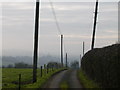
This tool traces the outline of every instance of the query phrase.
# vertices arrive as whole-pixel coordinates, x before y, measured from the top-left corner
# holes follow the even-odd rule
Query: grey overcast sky
[[[3,55],[22,56],[32,56],[33,52],[31,51],[33,51],[34,25],[35,5],[35,2],[4,2],[6,3],[2,3],[2,31],[2,43],[2,47]],[[71,56],[79,56],[79,54],[82,54],[82,43],[84,40],[85,44],[85,51],[86,53],[89,49],[90,51],[91,42],[91,38],[93,27],[93,23],[95,2],[53,2],[53,6],[60,26],[61,31],[64,36],[65,50]],[[117,42],[118,36],[118,3],[116,2],[100,2],[99,5],[99,9],[97,27],[96,37],[95,44],[95,48],[98,48],[113,44]],[[51,7],[49,2],[43,2],[45,3],[41,3],[40,14],[40,18],[39,39],[39,55],[55,55],[59,56],[60,54],[60,35],[57,29],[52,11]]]

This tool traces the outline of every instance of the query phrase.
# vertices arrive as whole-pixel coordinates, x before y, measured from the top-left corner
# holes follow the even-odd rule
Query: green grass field
[[[38,74],[37,72],[37,82],[33,84],[32,81],[32,69],[21,69],[9,68],[6,68],[2,69],[2,88],[18,88],[19,73],[20,75],[21,73],[21,80],[22,86],[20,87],[27,88],[38,88],[42,86],[52,75],[53,74],[63,69],[57,69],[55,70],[54,68],[54,71],[50,70],[49,69],[49,73],[47,74],[45,69],[43,69],[43,76],[41,77],[40,69],[37,70]]]

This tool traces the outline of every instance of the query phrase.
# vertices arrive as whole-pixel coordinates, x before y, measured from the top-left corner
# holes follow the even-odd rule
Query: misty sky
[[[7,3],[2,3],[2,33],[2,49],[3,55],[11,56],[32,56],[33,54],[33,48],[34,28],[34,24],[35,6],[35,2],[18,2],[20,3],[14,2],[9,3],[5,2]],[[86,3],[80,2],[53,2],[53,6],[55,10],[56,16],[58,20],[61,31],[64,36],[65,50],[63,50],[69,54],[67,55],[74,56],[78,56],[78,58],[81,53],[82,55],[82,43],[84,40],[85,44],[85,52],[87,52],[91,47],[91,37],[93,28],[94,12],[95,2],[84,2]],[[110,2],[112,3],[106,2],[100,2],[99,5],[99,9],[97,27],[96,37],[95,44],[95,48],[98,48],[113,44],[117,42],[118,36],[118,7],[118,3]],[[52,55],[59,56],[60,54],[60,34],[57,29],[51,7],[49,2],[48,2],[41,3],[40,14],[40,18],[39,39],[39,55]]]

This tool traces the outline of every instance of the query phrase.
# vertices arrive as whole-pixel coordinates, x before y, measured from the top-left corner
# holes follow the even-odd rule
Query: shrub
[[[105,88],[116,88],[120,87],[120,63],[119,59],[120,55],[119,56],[120,50],[120,44],[116,44],[114,45],[102,48],[98,48],[91,50],[85,54],[83,58],[82,57],[81,66],[82,70],[86,73],[88,77],[97,82],[100,83],[101,86]]]

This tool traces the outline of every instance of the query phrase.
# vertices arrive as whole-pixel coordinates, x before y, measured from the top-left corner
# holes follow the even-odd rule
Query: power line
[[[54,16],[55,21],[59,34],[62,35],[58,21],[56,15],[53,5],[53,3],[49,0],[51,6],[52,12]]]
[[[60,28],[56,15],[54,8],[53,3],[49,0],[51,7],[52,11],[55,21],[57,28],[58,31],[60,35],[63,35]],[[64,50],[64,54],[68,53],[66,52],[66,48],[65,41],[61,44],[63,44]],[[61,57],[61,62],[63,66],[63,55]],[[63,53],[63,51],[61,51],[62,55]]]
[[[60,28],[56,15],[54,8],[53,3],[49,0],[51,6],[52,12],[54,16],[55,21],[58,31],[60,35],[63,35]],[[65,54],[66,52],[66,48],[65,43],[63,43],[64,49]],[[64,40],[64,42],[65,42],[65,41]]]

